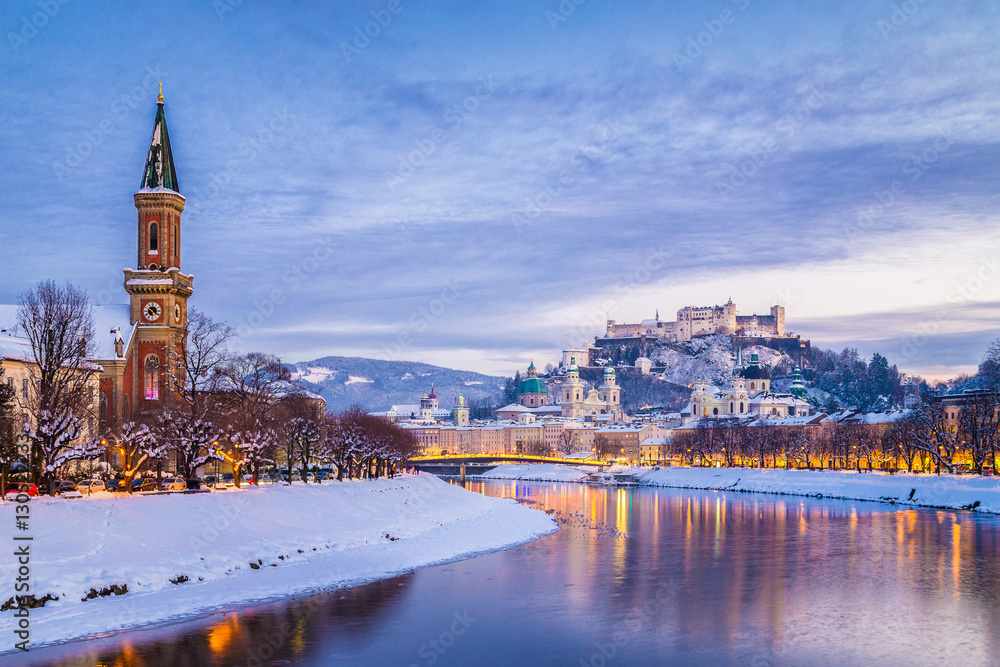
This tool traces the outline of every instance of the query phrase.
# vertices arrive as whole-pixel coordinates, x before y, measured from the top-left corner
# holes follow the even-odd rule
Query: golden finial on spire
[[[158,102],[161,103],[163,102],[162,87],[162,82],[159,82],[159,87]]]

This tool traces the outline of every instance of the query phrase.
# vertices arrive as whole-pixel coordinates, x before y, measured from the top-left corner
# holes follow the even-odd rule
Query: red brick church
[[[181,219],[186,200],[180,193],[172,155],[161,92],[158,100],[152,135],[139,189],[133,197],[137,213],[137,249],[136,268],[124,270],[124,287],[129,296],[129,304],[94,307],[97,338],[97,356],[92,360],[101,366],[99,406],[102,425],[113,427],[132,419],[133,415],[166,399],[164,371],[169,350],[178,348],[186,339],[187,302],[193,291],[193,277],[181,272]]]

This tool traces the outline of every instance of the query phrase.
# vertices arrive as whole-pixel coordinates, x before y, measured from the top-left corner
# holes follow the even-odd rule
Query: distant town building
[[[456,426],[468,426],[470,419],[470,410],[467,399],[464,396],[464,392],[460,390],[460,393],[456,400],[455,408],[453,410],[453,420]]]
[[[532,359],[528,368],[526,378],[520,382],[516,389],[518,404],[527,407],[537,407],[545,405],[548,400],[548,390],[545,382],[538,377],[538,373]]]
[[[797,383],[793,380],[794,393],[775,393],[771,391],[770,374],[755,352],[751,356],[751,361],[746,367],[742,367],[742,352],[740,352],[738,364],[728,388],[720,389],[702,380],[694,383],[689,405],[683,412],[686,421],[701,419],[752,415],[778,417],[798,416],[811,414],[811,405],[802,397],[805,393],[805,387],[801,380],[801,373],[797,373]]]

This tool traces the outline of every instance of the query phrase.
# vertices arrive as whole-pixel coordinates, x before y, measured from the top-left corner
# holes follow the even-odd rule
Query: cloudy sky
[[[511,373],[531,356],[542,362],[602,331],[605,318],[628,321],[733,299],[743,314],[785,304],[789,328],[820,346],[882,352],[907,371],[940,378],[973,369],[989,341],[999,335],[1000,151],[1000,4],[936,0],[632,2],[585,1],[489,2],[410,1],[265,3],[258,0],[107,2],[11,0],[0,9],[0,193],[0,302],[13,302],[29,284],[50,277],[81,283],[97,303],[124,302],[121,269],[135,264],[135,212],[130,195],[137,189],[155,112],[156,83],[162,81],[180,189],[185,196],[183,269],[196,276],[192,305],[241,327],[241,345],[300,361],[331,354],[416,360],[484,372]]]

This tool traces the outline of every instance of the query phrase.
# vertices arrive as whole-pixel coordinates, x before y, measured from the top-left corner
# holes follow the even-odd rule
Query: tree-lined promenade
[[[884,413],[863,413],[834,415],[810,425],[784,425],[781,420],[724,418],[701,420],[685,428],[675,430],[673,440],[664,453],[689,465],[718,465],[733,467],[881,470],[920,472],[944,472],[967,471],[990,474],[996,470],[1000,447],[1000,399],[995,391],[981,390],[954,396],[948,404],[934,396],[915,408]]]
[[[23,391],[17,391],[12,377],[0,384],[0,476],[4,485],[12,471],[25,471],[30,480],[51,492],[55,481],[72,468],[79,470],[95,462],[109,462],[131,492],[134,476],[156,472],[157,480],[168,471],[195,484],[196,471],[216,461],[231,468],[237,487],[246,472],[256,483],[264,469],[300,470],[304,482],[318,465],[336,468],[336,479],[392,475],[417,449],[412,434],[355,406],[338,413],[326,413],[323,399],[296,386],[277,356],[256,352],[238,354],[230,350],[234,329],[194,310],[190,312],[182,344],[165,351],[166,364],[154,374],[158,384],[146,390],[159,400],[144,402],[145,408],[119,423],[101,410],[97,397],[99,366],[89,361],[95,348],[93,315],[86,294],[71,285],[60,286],[46,280],[22,294],[17,313]]]

